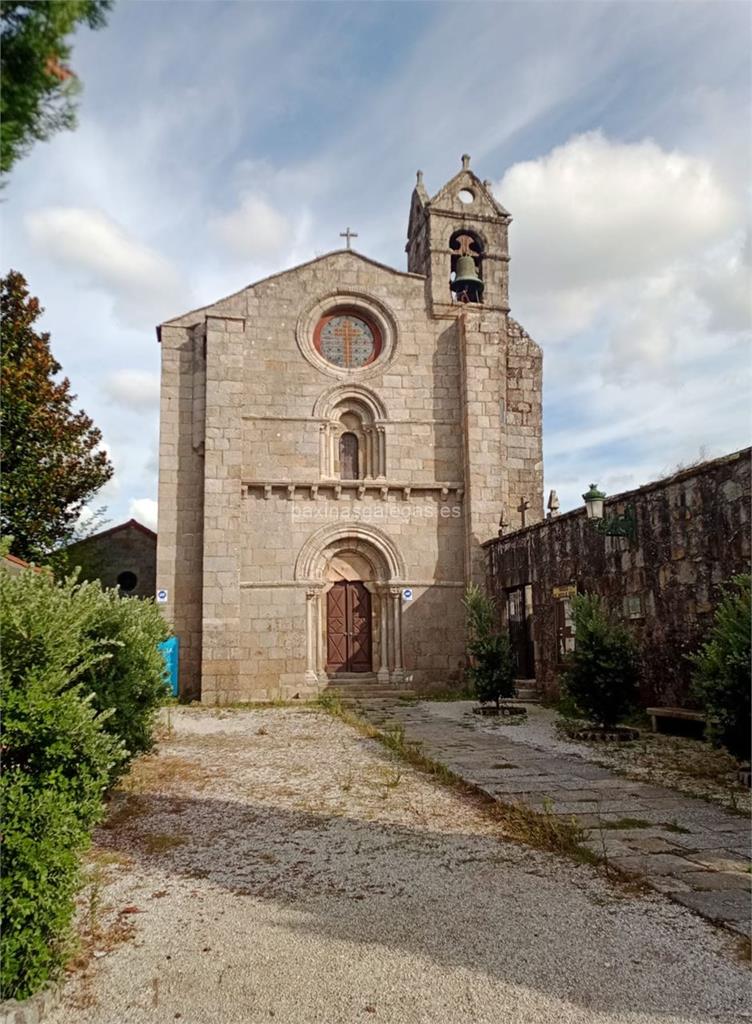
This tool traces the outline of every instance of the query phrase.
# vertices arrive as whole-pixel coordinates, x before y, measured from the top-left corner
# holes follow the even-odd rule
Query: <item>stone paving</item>
[[[402,725],[407,742],[419,742],[423,752],[499,802],[523,804],[537,811],[548,810],[567,819],[573,818],[590,831],[585,845],[621,871],[641,877],[650,886],[715,923],[741,935],[751,936],[750,911],[750,829],[748,820],[705,801],[680,794],[673,790],[628,779],[572,755],[554,753],[515,738],[513,726],[492,731],[480,727],[470,702],[422,702],[413,704],[392,700],[359,701],[357,712],[377,726]]]

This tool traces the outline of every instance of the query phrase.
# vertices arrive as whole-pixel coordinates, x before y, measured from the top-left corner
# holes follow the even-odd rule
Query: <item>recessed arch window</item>
[[[355,433],[348,431],[341,434],[339,441],[339,456],[340,478],[344,480],[353,480],[360,479],[359,439]]]
[[[375,479],[384,478],[386,474],[386,411],[375,396],[346,387],[327,393],[325,402],[317,402],[313,414],[320,419],[320,469],[322,479]],[[352,434],[353,440],[344,436]]]

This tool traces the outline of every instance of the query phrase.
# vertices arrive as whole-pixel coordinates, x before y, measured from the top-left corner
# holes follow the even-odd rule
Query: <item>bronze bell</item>
[[[450,284],[451,289],[459,299],[471,302],[477,302],[481,301],[484,285],[483,281],[477,276],[477,270],[474,257],[468,253],[457,258],[455,278]]]

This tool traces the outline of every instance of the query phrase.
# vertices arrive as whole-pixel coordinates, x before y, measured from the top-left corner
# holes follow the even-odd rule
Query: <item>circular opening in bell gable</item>
[[[132,592],[137,585],[138,581],[137,575],[131,571],[124,571],[119,574],[117,578],[117,583],[119,587],[123,592],[128,593]]]
[[[474,194],[471,190],[467,189],[462,189],[458,192],[457,197],[463,204],[468,205],[472,203],[475,198]]]

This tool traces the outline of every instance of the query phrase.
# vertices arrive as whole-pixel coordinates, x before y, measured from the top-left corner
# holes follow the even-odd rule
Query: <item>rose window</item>
[[[322,318],[316,328],[314,340],[315,346],[322,357],[335,366],[346,369],[354,369],[366,366],[376,359],[381,349],[381,337],[376,326],[359,315],[343,310],[338,310]]]

